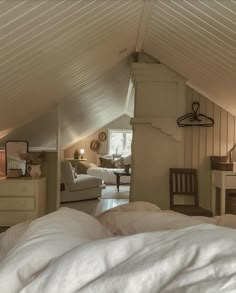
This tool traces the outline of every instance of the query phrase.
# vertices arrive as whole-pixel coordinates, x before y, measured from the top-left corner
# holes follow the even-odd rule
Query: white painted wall
[[[134,133],[132,148],[133,159],[132,166],[131,195],[131,201],[140,200],[153,202],[162,208],[169,208],[169,187],[168,176],[169,168],[181,166],[184,160],[184,141],[183,130],[177,127],[176,120],[179,115],[185,111],[185,84],[183,79],[163,65],[159,64],[135,64],[134,68],[135,86],[135,109],[134,118],[132,122]]]
[[[228,152],[236,142],[236,120],[234,116],[189,87],[186,87],[186,112],[191,111],[192,102],[196,101],[200,102],[200,112],[214,118],[215,123],[214,127],[208,128],[201,127],[193,128],[194,127],[184,129],[185,133],[185,144],[184,151],[185,155],[184,162],[184,166],[188,168],[198,168],[199,194],[199,202],[201,206],[210,209],[211,207],[211,175],[210,156],[214,155],[217,156],[223,156],[228,155]]]
[[[163,208],[169,208],[169,180],[168,171],[170,167],[175,167],[198,168],[199,194],[199,205],[210,210],[211,207],[211,173],[210,156],[215,155],[219,156],[228,155],[228,152],[236,142],[236,117],[218,106],[196,91],[187,86],[184,86],[181,80],[177,78],[176,85],[168,78],[168,75],[164,77],[164,71],[159,81],[157,73],[152,72],[150,65],[146,65],[145,70],[140,68],[135,72],[136,80],[135,115],[132,121],[134,130],[132,175],[131,194],[132,200],[141,200],[153,202]],[[180,116],[191,111],[192,102],[200,101],[200,112],[214,118],[215,123],[214,127],[209,128],[203,127],[195,127],[177,128],[176,119]],[[156,65],[163,70],[162,65]],[[149,74],[143,72],[149,70]],[[181,87],[175,87],[180,83]],[[184,94],[183,86],[186,89]],[[138,64],[139,67],[144,65]]]

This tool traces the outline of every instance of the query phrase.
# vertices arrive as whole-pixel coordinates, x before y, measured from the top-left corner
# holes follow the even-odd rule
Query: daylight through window
[[[109,153],[112,154],[120,154],[118,155],[125,154],[131,154],[131,150],[132,134],[132,130],[109,130]]]

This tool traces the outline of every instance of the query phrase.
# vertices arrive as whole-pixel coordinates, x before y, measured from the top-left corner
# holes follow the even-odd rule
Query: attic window
[[[114,130],[110,129],[108,133],[109,133],[109,154],[115,154],[119,155],[126,154],[131,154],[131,149],[132,137],[133,135],[132,130]]]

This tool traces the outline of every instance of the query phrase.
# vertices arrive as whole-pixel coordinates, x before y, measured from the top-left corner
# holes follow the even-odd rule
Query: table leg
[[[220,210],[220,215],[225,215],[225,187],[224,189],[222,185],[221,189],[220,200],[220,207],[221,205]]]
[[[119,193],[120,178],[120,175],[117,174],[116,176],[117,176],[116,180],[117,184],[117,189]]]
[[[212,189],[212,210],[213,216],[215,216],[216,210],[216,188],[213,184]]]
[[[212,210],[213,216],[215,215],[216,211],[216,187],[214,183],[214,174],[212,174]]]
[[[220,215],[225,215],[225,201],[226,199],[225,194],[226,190],[225,186],[226,188],[225,183],[225,176],[222,176],[221,186],[220,199]]]

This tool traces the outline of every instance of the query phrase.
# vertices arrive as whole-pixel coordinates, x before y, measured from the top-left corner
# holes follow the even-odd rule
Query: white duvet
[[[15,244],[3,255],[0,261],[0,292],[9,293],[17,292],[38,293],[42,292],[49,293],[91,292],[102,293],[122,292],[126,293],[151,292],[218,292],[236,292],[236,235],[235,230],[208,224],[200,224],[193,220],[193,226],[190,225],[191,218],[185,221],[177,216],[174,220],[179,229],[136,234],[129,236],[113,237],[109,231],[95,219],[83,213],[65,208],[32,222],[25,228],[25,232],[15,240]],[[156,211],[159,216],[159,226],[167,224],[165,216],[161,220],[160,213]],[[0,245],[2,245],[4,236],[6,241],[6,233],[0,238]],[[180,221],[183,227],[187,225],[190,227],[180,228]]]

